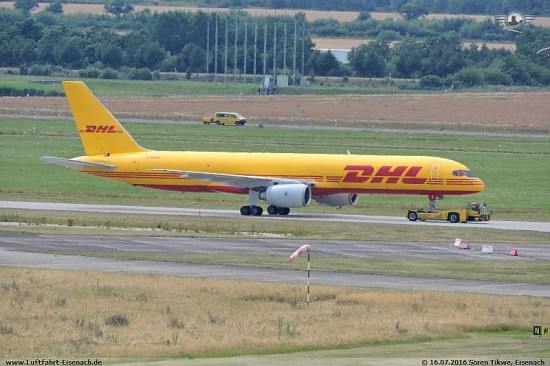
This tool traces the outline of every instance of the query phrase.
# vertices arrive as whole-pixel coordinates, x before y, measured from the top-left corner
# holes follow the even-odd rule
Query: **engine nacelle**
[[[358,200],[358,195],[356,194],[339,193],[337,194],[318,196],[314,196],[313,198],[317,203],[325,205],[338,207],[347,206],[352,206],[356,204]]]
[[[302,184],[281,184],[268,187],[265,192],[260,193],[260,199],[267,201],[271,205],[279,207],[290,208],[303,207],[309,205],[311,198],[311,190],[309,186]]]

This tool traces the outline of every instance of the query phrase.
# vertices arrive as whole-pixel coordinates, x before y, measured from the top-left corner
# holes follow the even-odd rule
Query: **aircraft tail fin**
[[[102,104],[82,81],[63,81],[63,86],[85,151],[87,156],[98,155],[107,155],[119,153],[127,153],[149,151],[135,142],[131,136],[116,119]]]

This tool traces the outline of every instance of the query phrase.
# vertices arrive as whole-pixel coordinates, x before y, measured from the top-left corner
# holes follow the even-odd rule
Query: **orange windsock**
[[[288,258],[289,262],[291,262],[296,258],[305,252],[309,252],[311,251],[311,247],[309,244],[305,244],[307,245],[304,245],[297,250]]]

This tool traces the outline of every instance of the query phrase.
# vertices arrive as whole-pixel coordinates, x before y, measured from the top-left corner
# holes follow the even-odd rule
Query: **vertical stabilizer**
[[[148,150],[138,145],[131,136],[93,94],[83,82],[77,81],[63,81],[63,86],[85,151],[87,156],[139,152]]]

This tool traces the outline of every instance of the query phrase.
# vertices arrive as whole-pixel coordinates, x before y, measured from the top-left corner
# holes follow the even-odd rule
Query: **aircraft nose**
[[[475,186],[478,189],[475,191],[479,192],[483,192],[485,188],[485,184],[481,179],[477,178],[474,179],[476,179]]]

